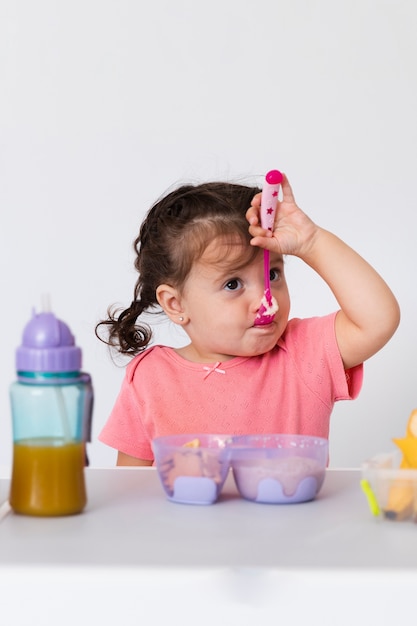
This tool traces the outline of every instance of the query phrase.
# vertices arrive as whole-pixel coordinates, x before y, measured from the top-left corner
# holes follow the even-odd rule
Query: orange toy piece
[[[417,408],[411,412],[407,425],[406,437],[401,439],[393,439],[393,441],[400,449],[403,454],[403,456],[400,467],[408,469],[417,469]]]

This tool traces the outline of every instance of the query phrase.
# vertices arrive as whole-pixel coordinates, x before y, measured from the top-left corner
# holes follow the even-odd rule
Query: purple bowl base
[[[284,493],[281,483],[275,479],[269,478],[264,479],[259,482],[257,496],[255,501],[259,503],[273,503],[280,504],[305,502],[314,499],[318,491],[319,486],[316,478],[310,476],[301,480],[297,487],[295,493],[289,496]]]
[[[190,504],[196,504],[205,505],[214,503],[217,499],[218,494],[217,490],[218,486],[213,480],[207,477],[193,477],[183,476],[175,479],[174,484],[174,490],[172,495],[168,495],[168,499],[177,503]]]

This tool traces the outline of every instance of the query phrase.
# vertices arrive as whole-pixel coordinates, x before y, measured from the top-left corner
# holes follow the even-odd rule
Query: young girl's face
[[[191,360],[210,362],[224,361],[237,356],[245,357],[262,354],[272,349],[284,331],[288,321],[290,302],[287,285],[285,280],[282,256],[270,253],[270,269],[271,291],[278,303],[279,309],[272,323],[264,326],[254,326],[255,320],[265,290],[264,281],[263,254],[262,249],[248,264],[242,265],[242,256],[249,253],[243,243],[237,241],[232,246],[220,237],[209,244],[200,260],[195,262],[183,288],[180,299],[186,322],[184,328],[191,340],[191,344],[178,351],[185,357]]]

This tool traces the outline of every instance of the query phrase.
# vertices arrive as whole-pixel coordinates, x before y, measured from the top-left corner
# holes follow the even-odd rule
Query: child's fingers
[[[262,196],[261,192],[259,192],[252,198],[251,205],[251,206],[255,206],[260,207],[261,203],[261,196]]]
[[[291,203],[295,203],[295,200],[293,192],[290,184],[286,175],[284,173],[283,175],[283,179],[281,184],[282,190],[282,198],[281,202]]]
[[[246,214],[246,218],[250,225],[255,225],[259,224],[260,219],[259,216],[259,207],[255,206],[251,206],[247,211]]]
[[[249,223],[255,225],[260,223],[260,217],[261,197],[261,193],[258,193],[252,198],[250,207],[246,213],[246,218]]]
[[[258,212],[251,208],[246,213],[246,218],[249,223],[251,226],[255,226],[259,224],[259,217]]]
[[[249,232],[252,237],[253,238],[257,238],[261,240],[272,238],[273,234],[270,230],[264,228],[257,224],[251,224],[250,222],[249,228]]]

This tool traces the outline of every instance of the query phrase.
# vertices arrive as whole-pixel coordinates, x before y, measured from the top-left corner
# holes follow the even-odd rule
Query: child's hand
[[[273,232],[267,231],[260,226],[260,215],[261,193],[255,196],[246,214],[249,224],[249,231],[253,238],[250,243],[283,255],[288,254],[298,256],[318,274],[329,286],[340,307],[335,320],[335,334],[342,359],[346,369],[356,366],[372,356],[388,341],[397,327],[400,319],[399,306],[392,292],[376,271],[361,256],[335,235],[316,225],[301,210],[296,204],[287,178],[284,175],[282,183],[282,200],[278,202]]]
[[[308,254],[318,228],[307,215],[302,212],[295,202],[292,190],[287,178],[283,174],[282,187],[282,200],[278,201],[273,232],[260,227],[261,193],[255,195],[245,216],[250,224],[249,231],[253,238],[251,244],[285,255],[288,254],[303,257]]]

